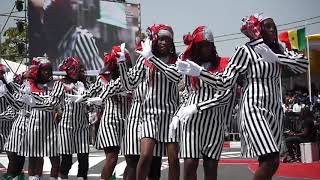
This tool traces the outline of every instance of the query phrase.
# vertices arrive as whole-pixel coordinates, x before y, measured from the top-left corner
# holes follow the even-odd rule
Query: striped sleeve
[[[16,111],[20,111],[19,110],[24,108],[25,106],[25,104],[19,100],[21,96],[21,95],[18,91],[14,91],[14,93],[12,94],[9,92],[8,91],[5,95],[5,97],[9,105],[10,104]]]
[[[229,131],[230,133],[231,131],[231,125],[233,118],[233,112],[232,114],[235,104],[236,106],[235,100],[236,102],[236,92],[237,86],[235,86],[232,90],[232,96],[231,94],[230,102],[225,106],[223,114],[224,112],[225,116],[225,123],[226,127]]]
[[[179,82],[181,78],[181,76],[177,71],[177,67],[176,69],[175,65],[169,65],[165,63],[158,58],[154,56],[149,59],[162,73],[164,73],[167,78],[171,81],[175,82]]]
[[[86,93],[85,97],[87,96],[91,98],[93,97],[97,97],[102,91],[103,89],[103,85],[100,80],[100,77],[98,76],[95,82],[95,83],[92,84],[89,89],[88,93]]]
[[[136,65],[128,72],[127,73],[127,69],[125,63],[122,62],[118,63],[119,67],[121,83],[122,83],[124,88],[129,91],[130,91],[136,88],[140,83],[143,79],[145,71],[143,63],[144,58],[141,56],[140,56],[137,61]]]
[[[223,106],[229,103],[232,97],[232,91],[230,90],[226,90],[228,91],[218,92],[215,93],[213,98],[199,103],[198,102],[197,106],[200,111],[215,107],[219,106]]]
[[[243,46],[239,48],[238,48],[236,52],[231,59],[230,59],[228,64],[224,71],[220,73],[211,74],[208,70],[202,70],[199,77],[201,79],[207,83],[211,85],[215,86],[215,88],[222,91],[227,90],[232,88],[232,87],[236,82],[238,76],[246,72],[250,59],[249,54],[246,45]]]
[[[13,88],[13,91],[19,92],[20,88],[20,85],[16,83],[11,82],[11,83],[8,84]]]
[[[125,91],[125,90],[122,85],[121,80],[120,78],[115,79],[117,80],[112,80],[107,84],[103,86],[103,90],[101,94],[98,96],[104,101],[110,96],[112,96]]]
[[[11,106],[7,106],[7,110],[1,113],[0,114],[0,119],[6,121],[10,121],[14,120],[16,116],[16,112],[15,111]]]
[[[306,72],[308,69],[308,63],[309,63],[307,59],[301,54],[296,53],[293,51],[288,51],[288,49],[286,49],[284,53],[285,54],[277,54],[278,57],[280,61],[280,64],[283,65],[288,66],[294,73],[298,74]]]

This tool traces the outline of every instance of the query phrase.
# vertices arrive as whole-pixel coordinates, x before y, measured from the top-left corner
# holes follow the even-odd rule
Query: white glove
[[[63,86],[64,84],[64,89],[67,91],[73,90],[75,87],[74,83],[66,84],[64,82]]]
[[[183,74],[191,76],[200,76],[200,74],[203,69],[204,68],[200,66],[192,61],[188,60],[185,61],[187,62],[181,62],[177,63],[178,65],[178,72],[181,74]]]
[[[275,53],[265,44],[260,44],[254,47],[256,48],[254,48],[255,52],[256,52],[262,56],[263,57],[258,59],[260,60],[273,63],[279,62],[279,59]]]
[[[30,82],[25,81],[27,82],[24,82],[23,86],[21,87],[23,87],[20,91],[22,92],[20,93],[27,94],[31,94],[31,87],[29,83]]]
[[[78,81],[75,85],[77,90],[74,90],[74,92],[78,95],[80,95],[84,93],[85,92],[85,88],[84,84],[80,81]]]
[[[175,138],[176,136],[176,130],[178,126],[180,121],[178,116],[174,116],[172,119],[172,120],[169,126],[169,138]]]
[[[31,107],[34,107],[36,103],[36,100],[33,98],[34,97],[28,94],[23,94],[20,99],[20,100]]]
[[[14,73],[10,72],[6,72],[4,75],[4,79],[6,80],[7,84],[8,84],[14,81]]]
[[[67,102],[73,102],[78,103],[83,99],[83,95],[78,94],[72,95],[74,94],[67,94],[66,93],[67,99],[68,97]]]
[[[121,52],[119,52],[116,54],[120,57],[116,57],[117,63],[121,62],[125,62],[126,61],[125,52],[125,43],[122,43],[120,46]]]
[[[30,112],[24,109],[22,109],[16,114],[18,114],[24,117],[30,117]]]
[[[87,101],[87,102],[90,106],[91,104],[98,105],[98,106],[102,105],[102,99],[99,97],[95,97],[93,98],[89,98]]]
[[[194,104],[184,107],[180,110],[179,111],[177,114],[177,115],[182,122],[183,120],[183,123],[186,123],[194,113],[198,112],[197,106]]]
[[[182,71],[187,69],[189,67],[189,63],[185,62],[187,61],[183,61],[179,59],[176,61],[176,66],[179,72],[180,71],[182,70]]]
[[[6,85],[2,82],[4,81],[0,80],[0,97],[4,96],[7,92],[7,90]]]
[[[138,53],[146,59],[150,59],[153,55],[154,56],[152,52],[152,41],[148,38],[143,42],[141,42],[142,50],[143,51],[135,51]]]

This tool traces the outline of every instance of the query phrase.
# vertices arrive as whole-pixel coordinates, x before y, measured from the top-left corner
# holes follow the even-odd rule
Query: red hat
[[[194,30],[192,34],[188,33],[188,34],[183,36],[184,44],[188,45],[188,46],[185,51],[183,55],[182,60],[186,60],[186,59],[191,57],[192,49],[195,43],[197,43],[203,41],[208,41],[213,43],[214,41],[213,35],[211,31],[205,26],[199,26]]]
[[[252,40],[256,39],[261,38],[261,27],[260,25],[263,20],[264,20],[260,14],[255,14],[248,17],[244,17],[242,20],[243,24],[240,29],[240,31],[244,34],[251,40]]]
[[[159,24],[154,24],[154,25],[147,28],[147,30],[146,30],[149,37],[152,41],[156,41],[158,38],[159,37],[163,36],[167,36],[171,38],[172,40],[174,36],[174,34],[172,29],[169,25]]]
[[[112,71],[116,69],[117,67],[116,62],[117,64],[117,57],[119,57],[119,55],[117,53],[121,52],[121,47],[119,46],[113,46],[112,50],[110,54],[109,53],[105,53],[104,56],[104,64],[105,66],[104,71]],[[129,53],[127,49],[125,49],[125,55],[126,61],[130,62],[131,60]]]
[[[32,59],[31,64],[26,71],[24,76],[27,78],[30,78],[36,81],[37,81],[38,76],[38,72],[45,68],[45,67],[52,66],[51,62],[45,57],[36,57]]]
[[[73,75],[78,73],[83,70],[84,67],[83,66],[79,58],[77,57],[68,57],[68,59],[67,57],[59,67],[60,72],[61,71],[65,71],[69,77],[73,77]]]

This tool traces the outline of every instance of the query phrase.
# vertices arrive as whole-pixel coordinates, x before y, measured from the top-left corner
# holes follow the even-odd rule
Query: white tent
[[[26,70],[27,70],[27,66],[26,65],[11,61],[7,60],[5,60],[1,58],[0,61],[0,63],[7,66],[11,70],[15,73],[18,74],[20,74]]]

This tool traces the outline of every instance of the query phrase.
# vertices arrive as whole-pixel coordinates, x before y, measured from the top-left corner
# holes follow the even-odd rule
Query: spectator
[[[288,153],[289,157],[285,158],[288,160],[288,158],[290,158],[289,161],[294,159],[294,149],[295,145],[299,145],[301,143],[308,142],[312,142],[316,141],[316,133],[317,133],[314,122],[314,118],[312,113],[308,108],[304,108],[301,112],[301,116],[300,117],[303,121],[302,127],[303,125],[303,131],[299,133],[295,133],[291,132],[289,135],[289,136],[285,141],[286,145],[288,149]],[[297,148],[297,156],[300,157],[300,148]]]
[[[296,100],[294,105],[293,106],[292,112],[294,112],[296,114],[300,114],[302,106],[301,105],[300,101],[298,100]]]

